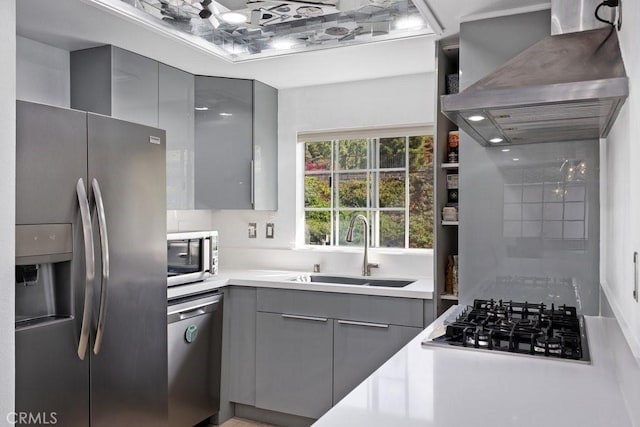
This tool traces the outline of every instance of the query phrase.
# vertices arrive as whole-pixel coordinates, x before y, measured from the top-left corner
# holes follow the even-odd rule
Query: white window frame
[[[403,208],[382,208],[378,207],[354,208],[340,208],[340,211],[366,211],[368,216],[375,224],[379,224],[379,212],[403,212],[405,217],[404,247],[380,247],[380,232],[379,227],[372,227],[373,233],[371,237],[372,249],[388,251],[424,251],[431,252],[434,248],[409,248],[409,229],[410,225],[409,216],[410,189],[409,182],[409,136],[432,135],[435,143],[434,126],[427,124],[364,128],[298,132],[297,139],[298,144],[299,174],[297,174],[299,186],[298,220],[297,247],[308,249],[325,249],[334,250],[353,249],[353,246],[340,246],[336,240],[339,227],[339,218],[335,218],[336,210],[334,199],[339,196],[336,177],[342,172],[335,168],[335,145],[333,141],[351,139],[367,139],[374,147],[368,146],[367,168],[363,170],[349,170],[349,173],[365,173],[367,177],[367,185],[370,189],[367,193],[367,206],[371,205],[369,197],[378,197],[378,185],[381,172],[403,171],[405,175],[405,202]],[[305,208],[304,203],[304,178],[308,173],[304,169],[305,142],[332,141],[331,148],[331,167],[330,174],[333,186],[336,192],[330,201],[330,206],[326,208]],[[329,211],[332,230],[329,244],[325,246],[305,244],[305,215],[306,211]],[[380,139],[398,137],[405,136],[405,167],[380,169],[379,149]],[[327,174],[327,171],[318,171],[317,174]],[[371,182],[372,175],[376,178]]]

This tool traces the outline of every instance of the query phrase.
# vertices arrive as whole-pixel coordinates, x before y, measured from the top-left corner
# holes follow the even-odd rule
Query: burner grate
[[[491,350],[575,360],[586,360],[587,357],[582,347],[581,323],[575,307],[548,305],[541,303],[515,302],[514,301],[475,300],[473,306],[469,307],[453,322],[447,325],[446,334],[433,340],[435,342],[464,347]]]

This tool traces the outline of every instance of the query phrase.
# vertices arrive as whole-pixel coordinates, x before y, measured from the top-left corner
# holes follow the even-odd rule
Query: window
[[[420,134],[403,134],[397,131],[397,137],[387,131],[378,136],[367,135],[363,137],[314,139],[307,137],[304,143],[304,187],[305,243],[309,245],[359,246],[363,244],[363,227],[360,222],[355,227],[352,242],[346,242],[345,238],[351,217],[358,214],[365,215],[370,225],[370,247],[409,248],[432,248],[433,241],[433,136],[422,128]]]

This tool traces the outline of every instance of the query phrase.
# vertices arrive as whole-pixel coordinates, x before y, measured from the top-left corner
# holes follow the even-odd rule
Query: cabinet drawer
[[[257,292],[257,310],[263,312],[282,313],[323,317],[366,322],[418,327],[424,327],[423,300],[404,298],[307,291],[259,288]]]

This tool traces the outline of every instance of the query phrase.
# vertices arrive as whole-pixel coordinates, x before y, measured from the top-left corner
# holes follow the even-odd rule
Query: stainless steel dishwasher
[[[168,301],[168,333],[169,427],[191,427],[217,414],[220,406],[220,384],[223,296],[218,291],[175,299]]]

